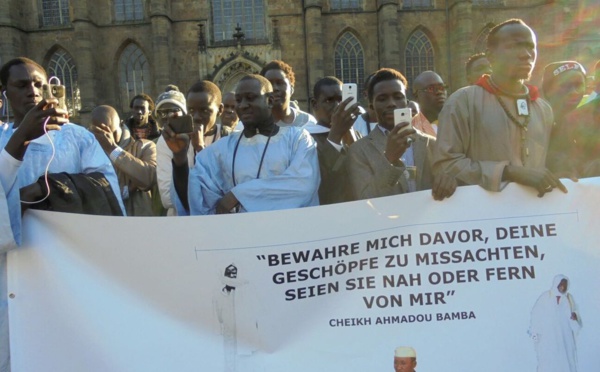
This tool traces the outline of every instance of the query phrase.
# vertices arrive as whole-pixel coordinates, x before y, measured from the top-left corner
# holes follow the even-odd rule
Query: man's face
[[[575,109],[583,97],[585,90],[585,78],[581,72],[570,70],[558,75],[552,82],[550,86],[546,88],[545,95],[556,114],[564,115]]]
[[[491,74],[492,72],[491,66],[489,61],[486,57],[482,57],[475,60],[471,66],[469,76],[467,76],[467,79],[470,84],[476,84],[480,77],[485,74]]]
[[[211,95],[206,92],[190,92],[186,98],[188,114],[192,115],[194,124],[197,128],[201,125],[204,125],[205,130],[212,128],[216,122],[218,116],[222,110],[222,106],[217,104]]]
[[[163,127],[167,125],[170,117],[176,117],[185,115],[182,109],[177,105],[171,102],[162,103],[157,110],[157,115],[156,115],[160,125]]]
[[[288,78],[282,70],[276,69],[271,69],[265,73],[264,77],[270,81],[273,87],[273,105],[277,107],[285,108],[289,107],[289,105],[293,89]]]
[[[386,80],[378,82],[373,88],[373,97],[370,106],[375,113],[379,124],[390,131],[394,126],[394,110],[398,108],[407,108],[406,88],[400,80],[395,79],[393,80]]]
[[[536,42],[536,38],[531,29],[521,24],[509,24],[501,28],[496,34],[498,43],[495,48],[491,49],[488,54],[488,58],[491,63],[494,74],[512,80],[526,80],[530,78],[533,69],[535,65],[537,55]]]
[[[42,85],[47,83],[47,79],[46,74],[35,66],[27,64],[14,65],[10,68],[7,82],[6,93],[7,98],[14,112],[15,118],[21,118],[42,100]]]
[[[235,95],[236,103],[236,111],[239,118],[245,126],[252,127],[256,127],[263,123],[269,118],[272,105],[268,93],[263,93],[259,81],[252,79],[240,81],[237,87]]]
[[[568,282],[566,279],[562,279],[557,287],[558,291],[563,294],[566,293],[568,286]]]
[[[423,112],[434,112],[439,114],[445,102],[447,95],[446,87],[440,76],[436,74],[427,74],[420,83],[418,87],[414,87],[417,89],[417,98],[420,108]]]
[[[149,112],[149,105],[148,101],[138,98],[133,101],[132,106],[132,115],[134,119],[137,123],[145,124],[148,120]]]
[[[313,100],[313,107],[315,116],[318,122],[329,126],[331,122],[331,118],[334,110],[335,110],[342,100],[342,85],[323,85],[320,89],[320,93],[318,98]]]
[[[223,111],[221,115],[221,121],[223,125],[228,126],[233,128],[237,125],[238,119],[236,112],[236,108],[235,93],[226,93],[223,97]]]
[[[417,365],[416,358],[408,357],[395,357],[394,360],[394,368],[395,372],[413,372]]]

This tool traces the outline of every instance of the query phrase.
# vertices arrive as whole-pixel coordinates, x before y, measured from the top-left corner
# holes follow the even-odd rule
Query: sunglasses
[[[156,111],[158,117],[163,119],[168,117],[171,114],[176,114],[172,116],[179,116],[179,114],[183,112],[181,108],[177,107],[174,108],[162,109]]]
[[[448,86],[443,84],[437,84],[435,85],[430,85],[422,89],[416,90],[419,91],[424,91],[428,93],[434,94],[437,93],[442,93],[447,91]]]

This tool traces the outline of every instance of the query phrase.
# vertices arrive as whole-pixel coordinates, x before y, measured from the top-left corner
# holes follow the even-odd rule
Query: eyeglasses
[[[176,114],[172,116],[179,116],[180,113],[182,113],[182,109],[178,107],[174,107],[176,108],[172,108],[157,110],[156,112],[158,117],[163,119],[168,117],[171,114]]]
[[[425,91],[425,92],[433,94],[438,93],[443,93],[447,91],[448,86],[443,84],[436,84],[434,85],[430,85],[422,89],[418,89],[417,91]]]

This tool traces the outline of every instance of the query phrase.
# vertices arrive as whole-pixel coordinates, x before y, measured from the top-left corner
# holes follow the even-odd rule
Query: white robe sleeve
[[[320,174],[315,141],[305,130],[301,130],[294,138],[294,143],[290,144],[292,148],[292,155],[289,165],[282,174],[248,181],[237,185],[231,190],[245,210],[250,212],[280,209],[286,209],[318,205],[318,189],[320,182]]]
[[[20,226],[20,208],[19,191],[15,186],[16,177],[21,162],[13,158],[3,149],[0,153],[0,254],[5,252],[15,247],[20,240],[20,235],[18,226]]]
[[[228,192],[226,183],[223,177],[223,173],[220,168],[220,163],[217,159],[218,153],[215,151],[202,151],[197,155],[194,167],[190,170],[188,184],[188,199],[190,210],[189,215],[202,215],[215,214],[217,202]],[[181,205],[181,203],[178,203],[178,212]],[[215,144],[211,146],[218,146],[221,144]]]

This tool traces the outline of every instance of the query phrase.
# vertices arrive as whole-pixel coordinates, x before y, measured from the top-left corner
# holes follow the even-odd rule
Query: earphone
[[[52,154],[50,159],[45,169],[44,176],[45,183],[47,191],[46,196],[40,200],[32,202],[29,202],[21,200],[21,203],[31,205],[43,202],[50,196],[50,190],[48,176],[50,166],[55,157],[56,149],[51,137],[48,132],[47,125],[50,119],[49,115],[45,120],[43,126],[44,132],[48,139],[50,143],[52,150]],[[52,76],[48,81],[49,85],[54,79],[57,81],[57,85],[60,85],[60,80],[57,76]],[[5,91],[3,93],[6,98]]]
[[[1,115],[5,115],[5,122],[7,122],[8,123],[10,118],[9,113],[9,109],[8,100],[6,94],[6,90],[4,90],[3,89],[2,94],[4,98],[3,107],[3,114]]]

